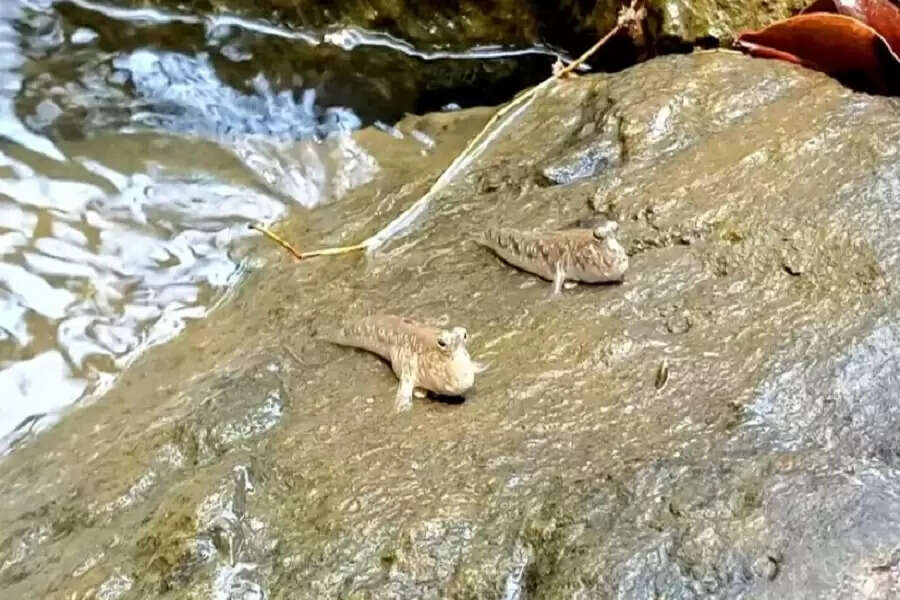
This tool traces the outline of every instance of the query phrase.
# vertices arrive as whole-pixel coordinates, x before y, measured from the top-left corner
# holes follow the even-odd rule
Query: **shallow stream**
[[[240,279],[248,257],[242,245],[251,222],[272,223],[294,210],[309,210],[369,180],[379,165],[345,133],[374,122],[387,135],[398,135],[391,125],[406,112],[496,102],[546,73],[552,52],[545,48],[476,48],[469,52],[424,52],[386,35],[350,29],[307,32],[221,14],[214,17],[101,4],[90,1],[6,0],[0,4],[0,400],[0,450],[7,452],[18,440],[53,423],[65,409],[98,396],[114,384],[119,373],[145,349],[175,337],[190,319],[202,319]],[[486,76],[494,85],[478,85]]]

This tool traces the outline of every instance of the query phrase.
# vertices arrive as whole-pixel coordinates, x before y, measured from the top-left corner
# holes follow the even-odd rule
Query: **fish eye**
[[[451,333],[454,338],[460,340],[465,344],[469,338],[468,333],[466,328],[462,327],[454,327]]]

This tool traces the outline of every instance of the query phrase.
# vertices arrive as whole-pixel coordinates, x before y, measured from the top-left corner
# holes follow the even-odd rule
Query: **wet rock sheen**
[[[435,205],[410,238],[368,261],[350,257],[296,263],[262,242],[257,250],[271,259],[207,320],[139,360],[104,399],[78,411],[0,464],[0,586],[7,597],[227,598],[889,598],[898,594],[900,531],[900,361],[898,109],[897,101],[852,93],[822,75],[784,64],[720,52],[655,59],[614,75],[559,82]],[[419,399],[403,417],[392,412],[394,376],[372,356],[312,341],[317,330],[351,312],[391,312],[464,324],[472,335],[470,353],[490,365],[461,405]],[[381,174],[340,202],[302,215],[284,228],[302,247],[360,238],[412,200],[488,117],[484,109],[410,119],[447,152],[421,156],[421,144],[368,129],[353,134],[382,164]],[[522,228],[562,227],[597,214],[617,218],[632,267],[620,286],[579,286],[551,302],[533,277],[504,265],[468,241],[486,223]],[[664,360],[669,374],[663,386],[657,380]]]

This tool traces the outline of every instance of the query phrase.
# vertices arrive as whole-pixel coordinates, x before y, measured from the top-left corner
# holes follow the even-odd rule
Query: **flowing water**
[[[300,31],[225,15],[214,17],[103,5],[88,1],[4,0],[0,5],[0,427],[0,450],[7,452],[19,440],[52,424],[67,408],[100,395],[139,353],[178,334],[188,320],[204,318],[239,280],[249,258],[241,248],[251,222],[268,223],[335,198],[370,179],[379,165],[346,134],[372,122],[385,130],[405,112],[432,109],[452,100],[494,102],[548,66],[550,50],[479,48],[466,53],[422,52],[387,36],[354,30]],[[431,85],[431,69],[447,69],[448,65],[488,72],[498,64],[500,83],[476,95],[477,86]]]

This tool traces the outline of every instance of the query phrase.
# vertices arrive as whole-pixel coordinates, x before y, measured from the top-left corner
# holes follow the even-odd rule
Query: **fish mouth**
[[[461,390],[461,393],[464,393],[473,387],[475,382],[475,374],[474,369],[469,369],[461,379],[459,383],[459,386]]]
[[[445,381],[436,392],[442,395],[451,396],[462,396],[474,386],[475,373],[473,369],[469,369],[456,375],[452,381]]]
[[[429,369],[426,378],[430,384],[429,389],[435,393],[446,396],[462,396],[475,385],[476,365],[470,358],[464,346],[459,346],[450,360],[442,361],[440,366],[434,365],[434,369]]]

